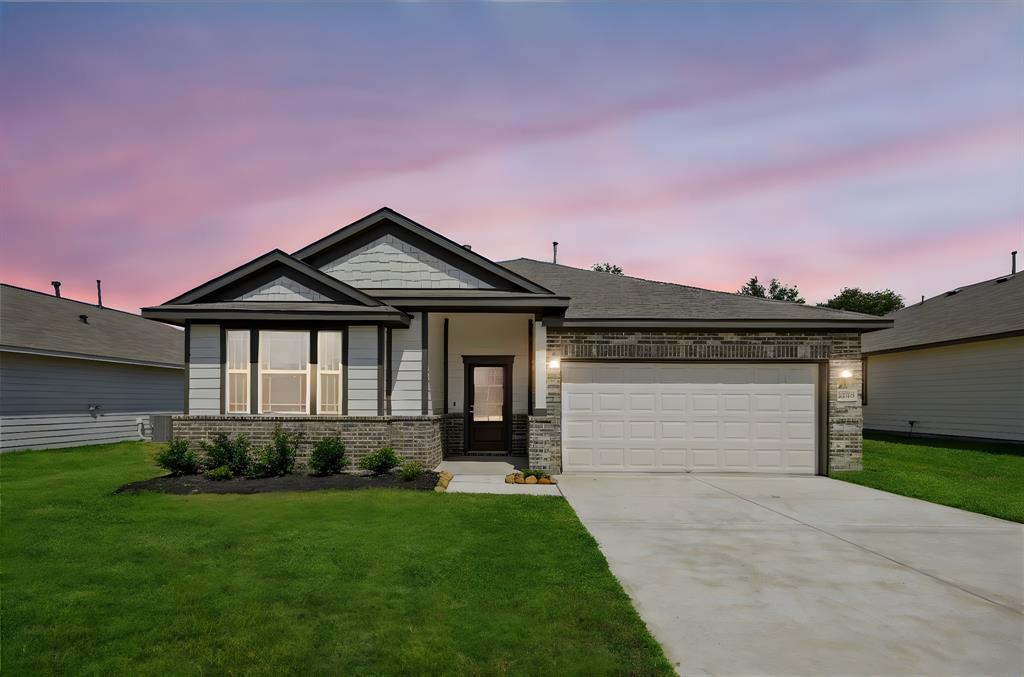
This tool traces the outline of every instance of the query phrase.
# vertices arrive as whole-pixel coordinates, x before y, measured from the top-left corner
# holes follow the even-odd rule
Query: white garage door
[[[816,453],[816,398],[817,364],[580,363],[565,361],[562,366],[563,471],[662,472],[721,471],[814,474]]]

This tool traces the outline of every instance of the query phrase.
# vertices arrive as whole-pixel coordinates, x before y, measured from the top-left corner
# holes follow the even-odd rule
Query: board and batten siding
[[[193,415],[219,415],[221,411],[221,366],[220,325],[192,324],[189,331],[188,414]]]
[[[378,416],[378,327],[373,327],[353,326],[348,329],[348,415]]]
[[[903,351],[867,356],[867,403],[863,408],[865,430],[910,432],[909,420],[915,420],[914,432],[926,435],[941,435],[1024,441],[1024,337],[1009,338]]]
[[[143,439],[151,434],[149,415],[182,413],[184,369],[155,367],[94,360],[65,358],[4,352],[0,356],[0,450],[57,448]]]
[[[422,394],[423,346],[423,318],[422,313],[413,313],[409,329],[392,329],[391,364],[391,414],[396,415],[421,415],[423,410]]]

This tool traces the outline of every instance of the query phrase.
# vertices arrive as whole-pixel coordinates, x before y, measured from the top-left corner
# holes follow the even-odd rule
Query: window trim
[[[281,416],[310,416],[311,374],[311,360],[312,356],[309,352],[311,330],[297,329],[267,329],[258,331],[259,359],[257,366],[257,411],[258,415]],[[305,405],[303,411],[285,412],[265,412],[263,408],[262,393],[263,373],[272,374],[286,374],[299,375],[304,373],[306,377]],[[304,335],[307,353],[305,370],[295,370],[263,369],[262,361],[266,352],[262,341],[264,333],[292,333]]]
[[[225,381],[223,397],[224,403],[224,414],[233,416],[251,414],[251,381],[252,375],[251,334],[250,330],[240,329],[225,329],[224,336],[225,353],[224,357],[225,373]],[[232,369],[229,355],[232,333],[245,334],[245,369]],[[231,374],[244,373],[246,377],[244,393],[244,411],[231,411]]]
[[[344,361],[344,331],[340,330],[321,330],[317,332],[317,354],[316,393],[317,415],[339,416],[343,415],[343,394],[342,390],[343,374],[345,368]],[[323,369],[323,351],[321,341],[324,335],[337,334],[338,338],[338,368],[334,370]],[[326,413],[323,409],[322,386],[324,374],[337,376],[337,398],[336,411]]]

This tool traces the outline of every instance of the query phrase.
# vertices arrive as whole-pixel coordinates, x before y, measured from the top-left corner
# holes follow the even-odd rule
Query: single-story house
[[[448,455],[471,454],[528,454],[530,466],[554,471],[678,472],[699,470],[810,474],[859,467],[861,460],[860,333],[890,326],[890,319],[608,274],[525,259],[497,263],[385,207],[293,253],[274,250],[160,305],[143,309],[144,317],[185,326],[189,372],[186,414],[173,419],[174,435],[197,441],[217,432],[243,432],[259,443],[279,423],[305,432],[307,443],[327,435],[341,435],[354,457],[388,443],[403,455],[432,465]]]
[[[892,328],[864,335],[862,343],[865,376],[864,405],[865,429],[876,431],[1024,442],[1024,276],[1015,273],[953,290],[887,315],[895,322]]]
[[[183,411],[182,389],[185,380],[184,333],[180,329],[143,319],[139,315],[4,284],[0,286],[0,451],[77,446],[148,438],[152,435],[151,415],[169,416]]]

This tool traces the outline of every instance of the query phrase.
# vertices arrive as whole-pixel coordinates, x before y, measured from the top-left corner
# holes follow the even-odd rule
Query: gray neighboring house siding
[[[886,316],[894,321],[893,328],[864,335],[862,345],[866,375],[864,423],[865,430],[906,434],[911,432],[910,421],[914,421],[913,433],[930,436],[1024,442],[1024,276],[1017,274],[977,283],[926,300]]]
[[[0,285],[0,451],[69,447],[149,438],[153,432],[149,416],[181,413],[184,403],[184,332],[131,314],[7,285]]]

